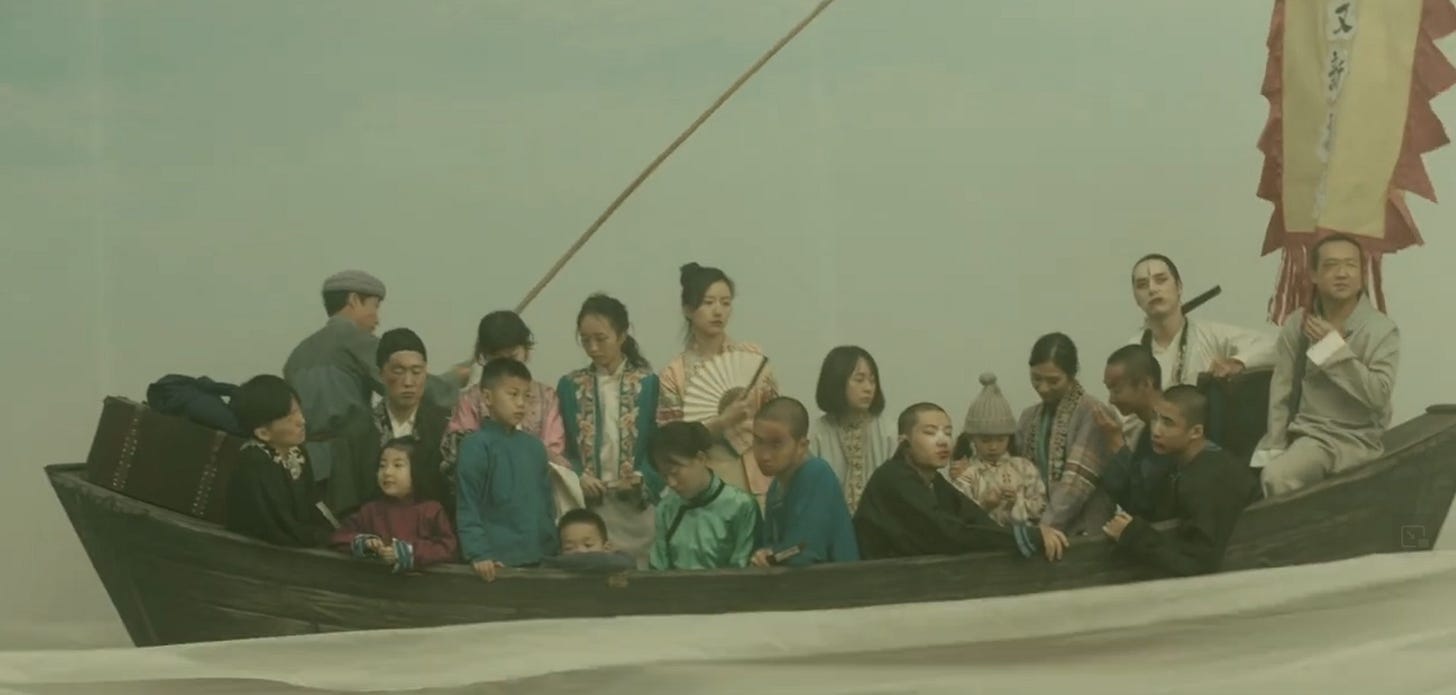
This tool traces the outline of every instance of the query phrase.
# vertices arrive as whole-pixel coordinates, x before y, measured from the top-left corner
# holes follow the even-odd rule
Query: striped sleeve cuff
[[[1041,550],[1041,538],[1039,529],[1030,525],[1023,524],[1012,527],[1013,535],[1016,541],[1019,553],[1024,557],[1031,557]]]
[[[366,543],[371,540],[378,539],[378,536],[371,534],[358,534],[354,536],[351,545],[352,555],[356,558],[362,558],[369,557],[373,553],[366,547]]]
[[[414,553],[412,545],[408,542],[397,538],[393,542],[393,547],[395,551],[396,561],[392,571],[396,573],[406,572],[412,570],[414,566]]]

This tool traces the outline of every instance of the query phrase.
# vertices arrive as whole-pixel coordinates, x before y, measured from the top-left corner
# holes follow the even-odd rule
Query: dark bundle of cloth
[[[193,422],[241,437],[248,437],[227,403],[237,390],[237,386],[229,383],[216,382],[207,377],[192,377],[170,373],[149,386],[146,393],[147,404],[153,410],[161,414],[185,417]]]

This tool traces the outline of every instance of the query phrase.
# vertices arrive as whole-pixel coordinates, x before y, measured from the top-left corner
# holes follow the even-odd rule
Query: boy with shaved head
[[[1172,467],[1168,457],[1154,454],[1152,442],[1152,425],[1156,419],[1155,406],[1162,399],[1161,368],[1148,349],[1139,345],[1128,345],[1117,350],[1108,359],[1103,379],[1109,394],[1109,401],[1125,419],[1118,421],[1100,411],[1095,412],[1095,419],[1104,436],[1109,451],[1113,452],[1099,484],[1120,507],[1134,516],[1153,522],[1166,520],[1171,512],[1161,502],[1165,500]]]
[[[1166,502],[1180,524],[1176,529],[1161,531],[1153,528],[1149,520],[1121,512],[1105,525],[1104,531],[1134,560],[1176,577],[1209,573],[1219,570],[1228,541],[1248,497],[1247,470],[1204,436],[1207,413],[1207,399],[1192,386],[1178,385],[1167,390],[1153,406],[1154,418],[1151,424],[1152,449],[1155,453],[1172,461],[1170,498]]]
[[[778,564],[801,566],[818,563],[856,561],[859,556],[852,520],[838,479],[826,461],[809,455],[809,415],[802,403],[793,398],[779,397],[766,402],[756,415],[753,426],[753,453],[762,474],[773,480],[767,493],[763,545],[751,558],[752,564],[760,567]]]

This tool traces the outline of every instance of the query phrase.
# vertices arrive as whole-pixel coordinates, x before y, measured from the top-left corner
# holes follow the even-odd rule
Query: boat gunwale
[[[341,566],[358,567],[360,563],[351,556],[324,548],[295,548],[278,546],[228,531],[222,526],[128,496],[87,479],[85,463],[48,464],[43,468],[53,485],[72,488],[116,512],[136,516],[145,516],[198,535],[214,538],[220,543],[243,544],[280,553],[335,562]],[[1294,501],[1376,476],[1408,462],[1409,455],[1456,436],[1456,418],[1450,422],[1385,451],[1380,459],[1281,498],[1260,500],[1244,509],[1245,514],[1278,507]],[[955,555],[867,560],[854,563],[826,563],[808,567],[730,568],[707,570],[651,570],[651,575],[665,578],[717,576],[738,577],[769,576],[791,571],[828,572],[851,571],[887,566],[930,565],[1004,556],[998,550]],[[550,580],[581,578],[581,573],[549,568],[505,568],[500,573],[501,578]],[[419,574],[474,575],[473,569],[465,562],[450,562],[419,570]],[[1456,405],[1431,405],[1424,413],[1396,427],[1415,427],[1422,419],[1456,416]],[[1068,538],[1073,548],[1095,545],[1108,545],[1112,542],[1101,534]],[[1159,528],[1176,527],[1176,521],[1154,524]],[[642,573],[642,570],[623,570],[616,574]]]

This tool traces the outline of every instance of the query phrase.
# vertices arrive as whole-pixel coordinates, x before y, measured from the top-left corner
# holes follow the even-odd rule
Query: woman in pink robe
[[[687,325],[688,348],[668,363],[659,374],[659,394],[657,418],[658,425],[683,420],[684,390],[704,364],[718,355],[731,352],[763,353],[756,344],[734,342],[727,336],[726,327],[731,316],[735,287],[732,281],[722,270],[690,263],[681,268],[682,306]],[[779,394],[771,366],[765,368],[751,395],[703,423],[720,441],[710,452],[710,465],[725,481],[753,494],[762,502],[772,481],[761,473],[752,454],[752,417],[763,404]]]
[[[526,363],[535,344],[533,335],[522,319],[513,311],[497,311],[486,315],[479,323],[476,347],[476,359],[482,364],[498,358],[509,358]],[[527,403],[527,415],[521,426],[522,430],[541,439],[552,462],[569,467],[566,457],[566,434],[555,389],[533,379]],[[478,385],[472,385],[461,392],[442,441],[442,474],[453,492],[459,444],[465,436],[479,429],[486,412]]]

